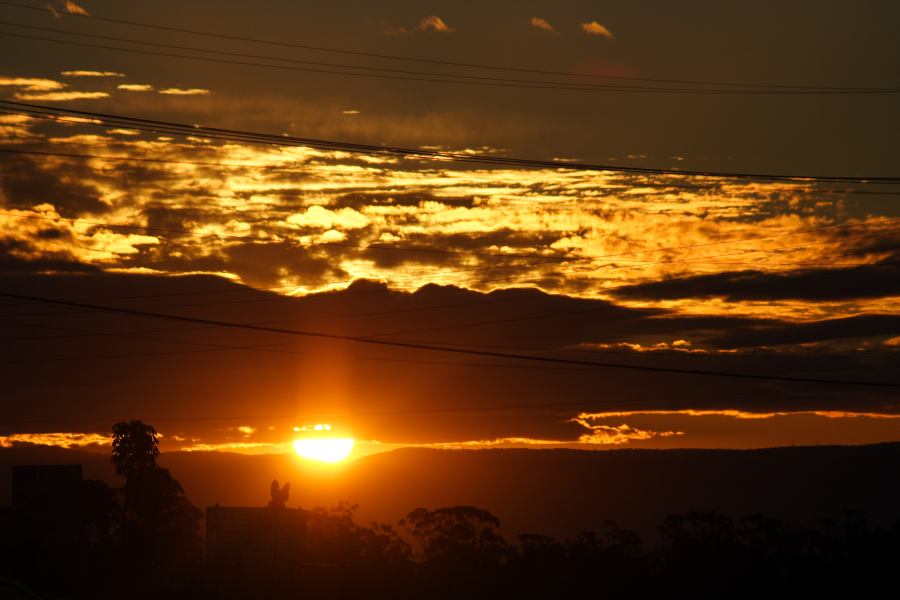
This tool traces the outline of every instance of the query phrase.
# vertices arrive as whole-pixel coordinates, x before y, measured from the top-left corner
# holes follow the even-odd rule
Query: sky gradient
[[[32,443],[93,448],[106,443],[112,419],[141,418],[158,426],[165,449],[275,452],[288,450],[296,428],[326,422],[357,439],[356,456],[397,447],[758,447],[795,444],[866,443],[900,439],[898,387],[784,381],[789,378],[897,385],[900,347],[900,216],[897,185],[780,181],[512,167],[239,142],[118,126],[88,118],[28,116],[8,104],[0,107],[0,291],[236,323],[269,324],[311,332],[605,363],[605,368],[453,354],[184,323],[5,299],[0,309],[4,353],[0,446]],[[0,100],[258,132],[494,156],[672,169],[895,177],[900,125],[896,93],[751,94],[675,92],[683,80],[753,84],[900,89],[895,2],[830,2],[740,9],[707,2],[602,8],[593,3],[497,2],[477,10],[450,3],[272,2],[253,12],[239,2],[133,5],[99,2],[52,4],[55,14],[0,5],[0,71]],[[615,77],[611,80],[504,71],[505,79],[553,81],[557,89],[510,88],[491,70],[347,55],[349,51]],[[466,73],[472,85],[308,72],[310,61],[360,65],[437,77]],[[91,15],[343,50],[344,54],[161,31],[96,20]],[[570,89],[585,82],[669,88],[652,92]],[[256,67],[158,55],[166,52],[282,66]],[[58,43],[49,38],[157,52],[146,54]],[[771,380],[701,375],[698,371],[769,376]],[[140,47],[118,37],[169,45]]]

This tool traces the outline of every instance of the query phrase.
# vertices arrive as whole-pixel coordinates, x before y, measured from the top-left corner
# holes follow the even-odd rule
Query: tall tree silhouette
[[[125,501],[122,532],[124,549],[136,558],[153,562],[189,559],[198,556],[201,549],[200,526],[201,512],[188,501],[180,483],[172,477],[168,470],[158,466],[157,459],[160,454],[158,447],[158,434],[153,427],[138,421],[116,423],[113,427],[113,439],[112,460],[118,474],[126,479],[124,491]]]
[[[113,426],[112,461],[118,474],[127,480],[134,474],[152,469],[157,466],[156,461],[159,455],[158,442],[158,434],[154,428],[135,419],[134,421],[117,423]]]

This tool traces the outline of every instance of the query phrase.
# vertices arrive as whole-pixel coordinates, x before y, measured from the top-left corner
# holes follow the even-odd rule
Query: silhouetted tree
[[[125,478],[125,503],[122,527],[122,542],[127,553],[137,559],[156,562],[174,562],[198,558],[201,552],[200,524],[202,513],[188,501],[180,483],[172,477],[169,471],[157,465],[159,439],[155,428],[138,421],[116,423],[113,428],[112,460],[118,474]]]
[[[114,492],[105,482],[97,480],[83,480],[81,484],[81,494],[80,503],[82,523],[86,541],[90,548],[106,548],[112,543],[113,527],[117,517],[117,505]]]
[[[157,431],[151,426],[145,424],[140,421],[117,422],[113,427],[112,456],[111,460],[115,467],[118,474],[127,480],[135,473],[155,468],[157,459],[159,455]]]
[[[510,549],[507,543],[499,533],[500,522],[498,518],[486,510],[470,506],[454,506],[439,508],[433,511],[419,507],[411,512],[399,523],[421,542],[423,556],[427,562],[468,569],[483,569],[498,566],[507,555]]]
[[[375,562],[382,563],[407,561],[411,554],[411,548],[390,525],[379,523],[372,523],[370,529],[355,523],[354,518],[358,505],[343,502],[331,508],[315,508],[308,514],[308,550],[315,559],[334,561],[341,560]]]

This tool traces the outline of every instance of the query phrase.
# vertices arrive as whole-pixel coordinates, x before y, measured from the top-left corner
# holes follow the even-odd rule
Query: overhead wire
[[[698,376],[747,379],[801,383],[874,387],[900,388],[900,383],[879,381],[846,380],[780,376],[695,369],[683,369],[643,365],[630,365],[544,356],[531,356],[491,351],[443,347],[439,345],[406,342],[320,332],[255,325],[244,323],[161,313],[150,311],[75,302],[33,295],[0,292],[0,297],[4,297],[78,308],[94,309],[134,316],[201,324],[304,337],[414,350],[420,350],[487,357],[552,363],[557,364],[636,370],[649,372]]]
[[[136,156],[102,155],[80,152],[56,152],[34,149],[0,147],[0,153],[16,155],[81,159],[86,160],[97,160],[209,167],[228,169],[245,169],[254,171],[271,172],[303,173],[320,170],[317,166],[307,164],[295,166],[262,165],[247,163],[240,163],[197,161]],[[900,196],[900,191],[890,191],[831,188],[815,188],[810,192],[820,195],[861,195]],[[642,181],[637,187],[641,188],[680,189],[695,191],[704,191],[715,190],[714,186],[708,185],[665,182]],[[12,114],[43,118],[23,112],[0,110],[0,114]],[[612,193],[619,187],[626,187],[622,184],[606,183],[606,187]],[[796,191],[801,192],[807,190],[782,190],[786,192]],[[91,124],[74,121],[85,126]],[[59,123],[62,119],[50,119]],[[100,124],[104,128],[109,126]]]
[[[68,11],[61,11],[67,17],[137,27],[159,31],[164,31],[234,41],[246,42],[281,47],[370,58],[394,60],[418,63],[496,71],[516,72],[590,79],[646,82],[691,85],[710,85],[751,88],[768,88],[826,90],[845,90],[880,89],[839,86],[818,86],[699,80],[650,78],[646,77],[571,72],[502,65],[454,61],[360,51],[237,35],[143,22]],[[58,17],[61,13],[46,7],[30,5],[3,0],[0,5],[39,12]]]
[[[47,114],[79,116],[116,124],[131,123],[134,129],[161,127],[179,130],[186,135],[226,139],[273,146],[304,146],[318,149],[337,150],[351,153],[421,158],[471,163],[580,171],[593,171],[653,175],[670,175],[682,177],[697,177],[748,180],[802,182],[898,185],[900,181],[900,176],[865,176],[753,173],[607,165],[568,161],[561,161],[519,158],[479,153],[464,153],[418,148],[366,144],[243,131],[108,114],[5,100],[0,100],[0,106],[26,110]]]
[[[622,404],[629,400],[602,402],[596,400],[558,403],[531,403],[483,405],[471,407],[440,407],[367,411],[354,411],[335,413],[307,413],[276,415],[206,416],[183,416],[141,417],[148,422],[232,421],[251,420],[297,420],[323,418],[369,417],[423,414],[432,414],[503,411],[510,410],[567,408],[576,407],[608,407],[621,409]],[[29,424],[70,424],[83,423],[87,424],[116,422],[124,419],[120,417],[84,418],[57,418],[52,419],[8,418],[0,418],[0,425]],[[678,400],[693,400],[702,398],[737,397],[755,394],[755,391],[729,392],[669,396],[665,401]],[[663,399],[653,399],[659,403]]]
[[[687,95],[733,95],[748,96],[771,95],[869,95],[900,94],[900,88],[859,89],[769,89],[630,86],[516,79],[458,74],[436,74],[427,72],[311,61],[281,57],[243,53],[101,35],[28,25],[0,20],[0,25],[58,33],[66,35],[130,43],[161,48],[165,48],[242,58],[246,60],[218,58],[109,45],[1,31],[0,36],[139,54],[213,63],[311,73],[357,77],[462,85],[545,90],[620,93],[645,93]],[[254,62],[245,59],[259,59],[317,66],[299,66]]]

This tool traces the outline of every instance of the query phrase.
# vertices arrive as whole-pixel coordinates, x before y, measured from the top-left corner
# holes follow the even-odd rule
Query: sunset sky
[[[899,4],[890,1],[731,5],[713,1],[628,3],[564,2],[262,2],[0,2],[0,110],[0,293],[241,324],[447,348],[443,351],[172,320],[1,297],[0,446],[43,444],[106,450],[111,423],[140,418],[161,431],[163,449],[289,452],[296,438],[332,436],[356,439],[351,457],[412,445],[446,448],[739,448],[900,440],[900,110]],[[544,166],[519,166],[317,148],[291,142],[295,137],[506,159],[537,159]],[[851,178],[844,182],[621,172],[620,167]],[[217,138],[210,130],[140,126],[133,118],[240,131]],[[248,144],[246,132],[276,135],[265,144]],[[46,111],[47,107],[127,118]],[[609,172],[566,167],[609,165]],[[495,354],[545,357],[533,362]]]

